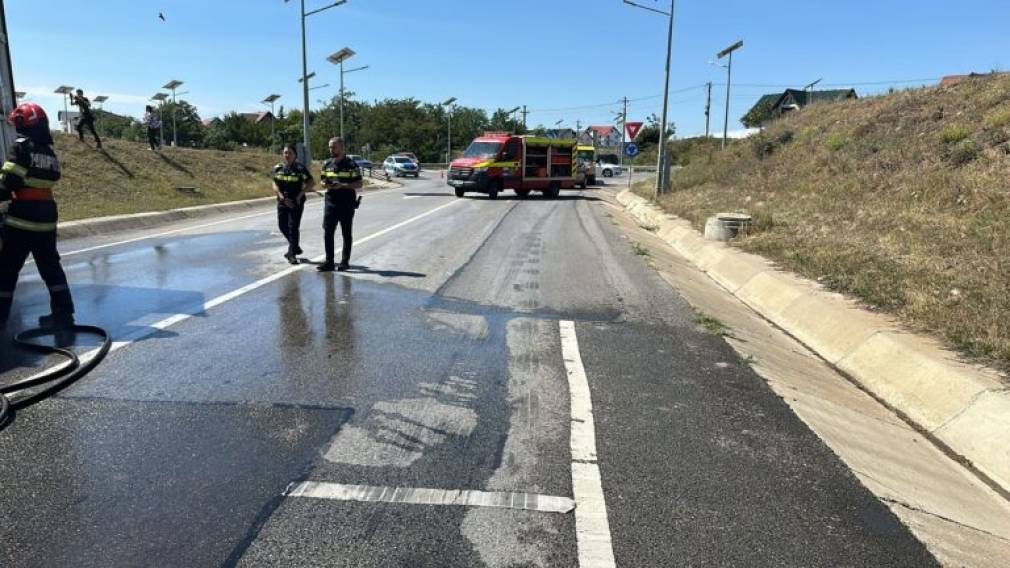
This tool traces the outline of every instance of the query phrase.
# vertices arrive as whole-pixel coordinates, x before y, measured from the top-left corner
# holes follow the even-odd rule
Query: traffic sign
[[[624,154],[629,157],[633,157],[639,154],[639,147],[633,142],[626,142],[624,149]]]
[[[626,122],[625,125],[629,138],[634,140],[639,132],[643,124],[642,122]]]

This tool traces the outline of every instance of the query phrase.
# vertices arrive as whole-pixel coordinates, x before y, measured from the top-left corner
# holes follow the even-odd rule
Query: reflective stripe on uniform
[[[3,164],[1,172],[6,173],[11,173],[20,177],[24,177],[28,174],[28,169],[14,162],[7,161]]]
[[[45,180],[37,178],[24,177],[23,180],[25,186],[30,187],[42,189],[50,189],[54,187],[57,182],[52,180]]]
[[[293,182],[302,181],[303,177],[300,175],[287,175],[277,174],[272,178],[277,181],[289,182]]]
[[[53,222],[49,223],[37,222],[22,219],[8,215],[5,220],[5,225],[15,228],[33,232],[49,232],[57,230],[57,223]]]

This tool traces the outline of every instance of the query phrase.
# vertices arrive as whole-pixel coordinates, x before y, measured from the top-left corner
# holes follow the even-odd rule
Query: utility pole
[[[710,80],[707,84],[707,100],[705,110],[705,138],[708,138],[710,135],[710,119],[711,103],[712,83]]]
[[[622,142],[619,160],[621,166],[624,167],[624,160],[625,156],[624,149],[626,145],[626,140],[627,132],[626,128],[628,99],[626,95],[623,99],[623,112],[621,116],[621,121],[620,121],[622,133]]]
[[[521,113],[522,115],[522,120],[523,130],[525,131],[527,128],[527,114],[528,114],[526,105],[524,105],[523,104]]]
[[[577,119],[576,124],[576,136],[581,130],[581,121]]]

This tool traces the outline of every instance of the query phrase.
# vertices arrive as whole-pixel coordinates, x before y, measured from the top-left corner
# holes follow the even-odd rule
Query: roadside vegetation
[[[63,176],[56,189],[61,221],[103,216],[167,210],[175,208],[273,196],[269,172],[280,160],[279,156],[262,149],[248,149],[229,151],[164,147],[160,153],[150,151],[146,144],[108,138],[104,142],[104,152],[95,149],[89,138],[87,143],[80,143],[75,135],[54,134]],[[312,170],[318,176],[318,163]]]
[[[707,217],[721,211],[746,211],[755,217],[754,229],[736,245],[863,301],[867,306],[896,315],[912,328],[937,334],[968,355],[1006,370],[1010,369],[1010,211],[1010,75],[978,78],[947,88],[929,87],[851,101],[814,105],[770,123],[760,135],[734,142],[723,152],[715,141],[696,140],[676,143],[674,152],[683,168],[674,172],[671,193],[660,200],[661,206],[702,228]],[[636,190],[651,198],[649,183],[641,183]]]

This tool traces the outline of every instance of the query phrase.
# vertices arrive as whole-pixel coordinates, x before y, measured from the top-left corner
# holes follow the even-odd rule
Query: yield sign
[[[634,140],[641,128],[643,123],[641,122],[626,122],[625,125],[628,135],[632,140]]]

